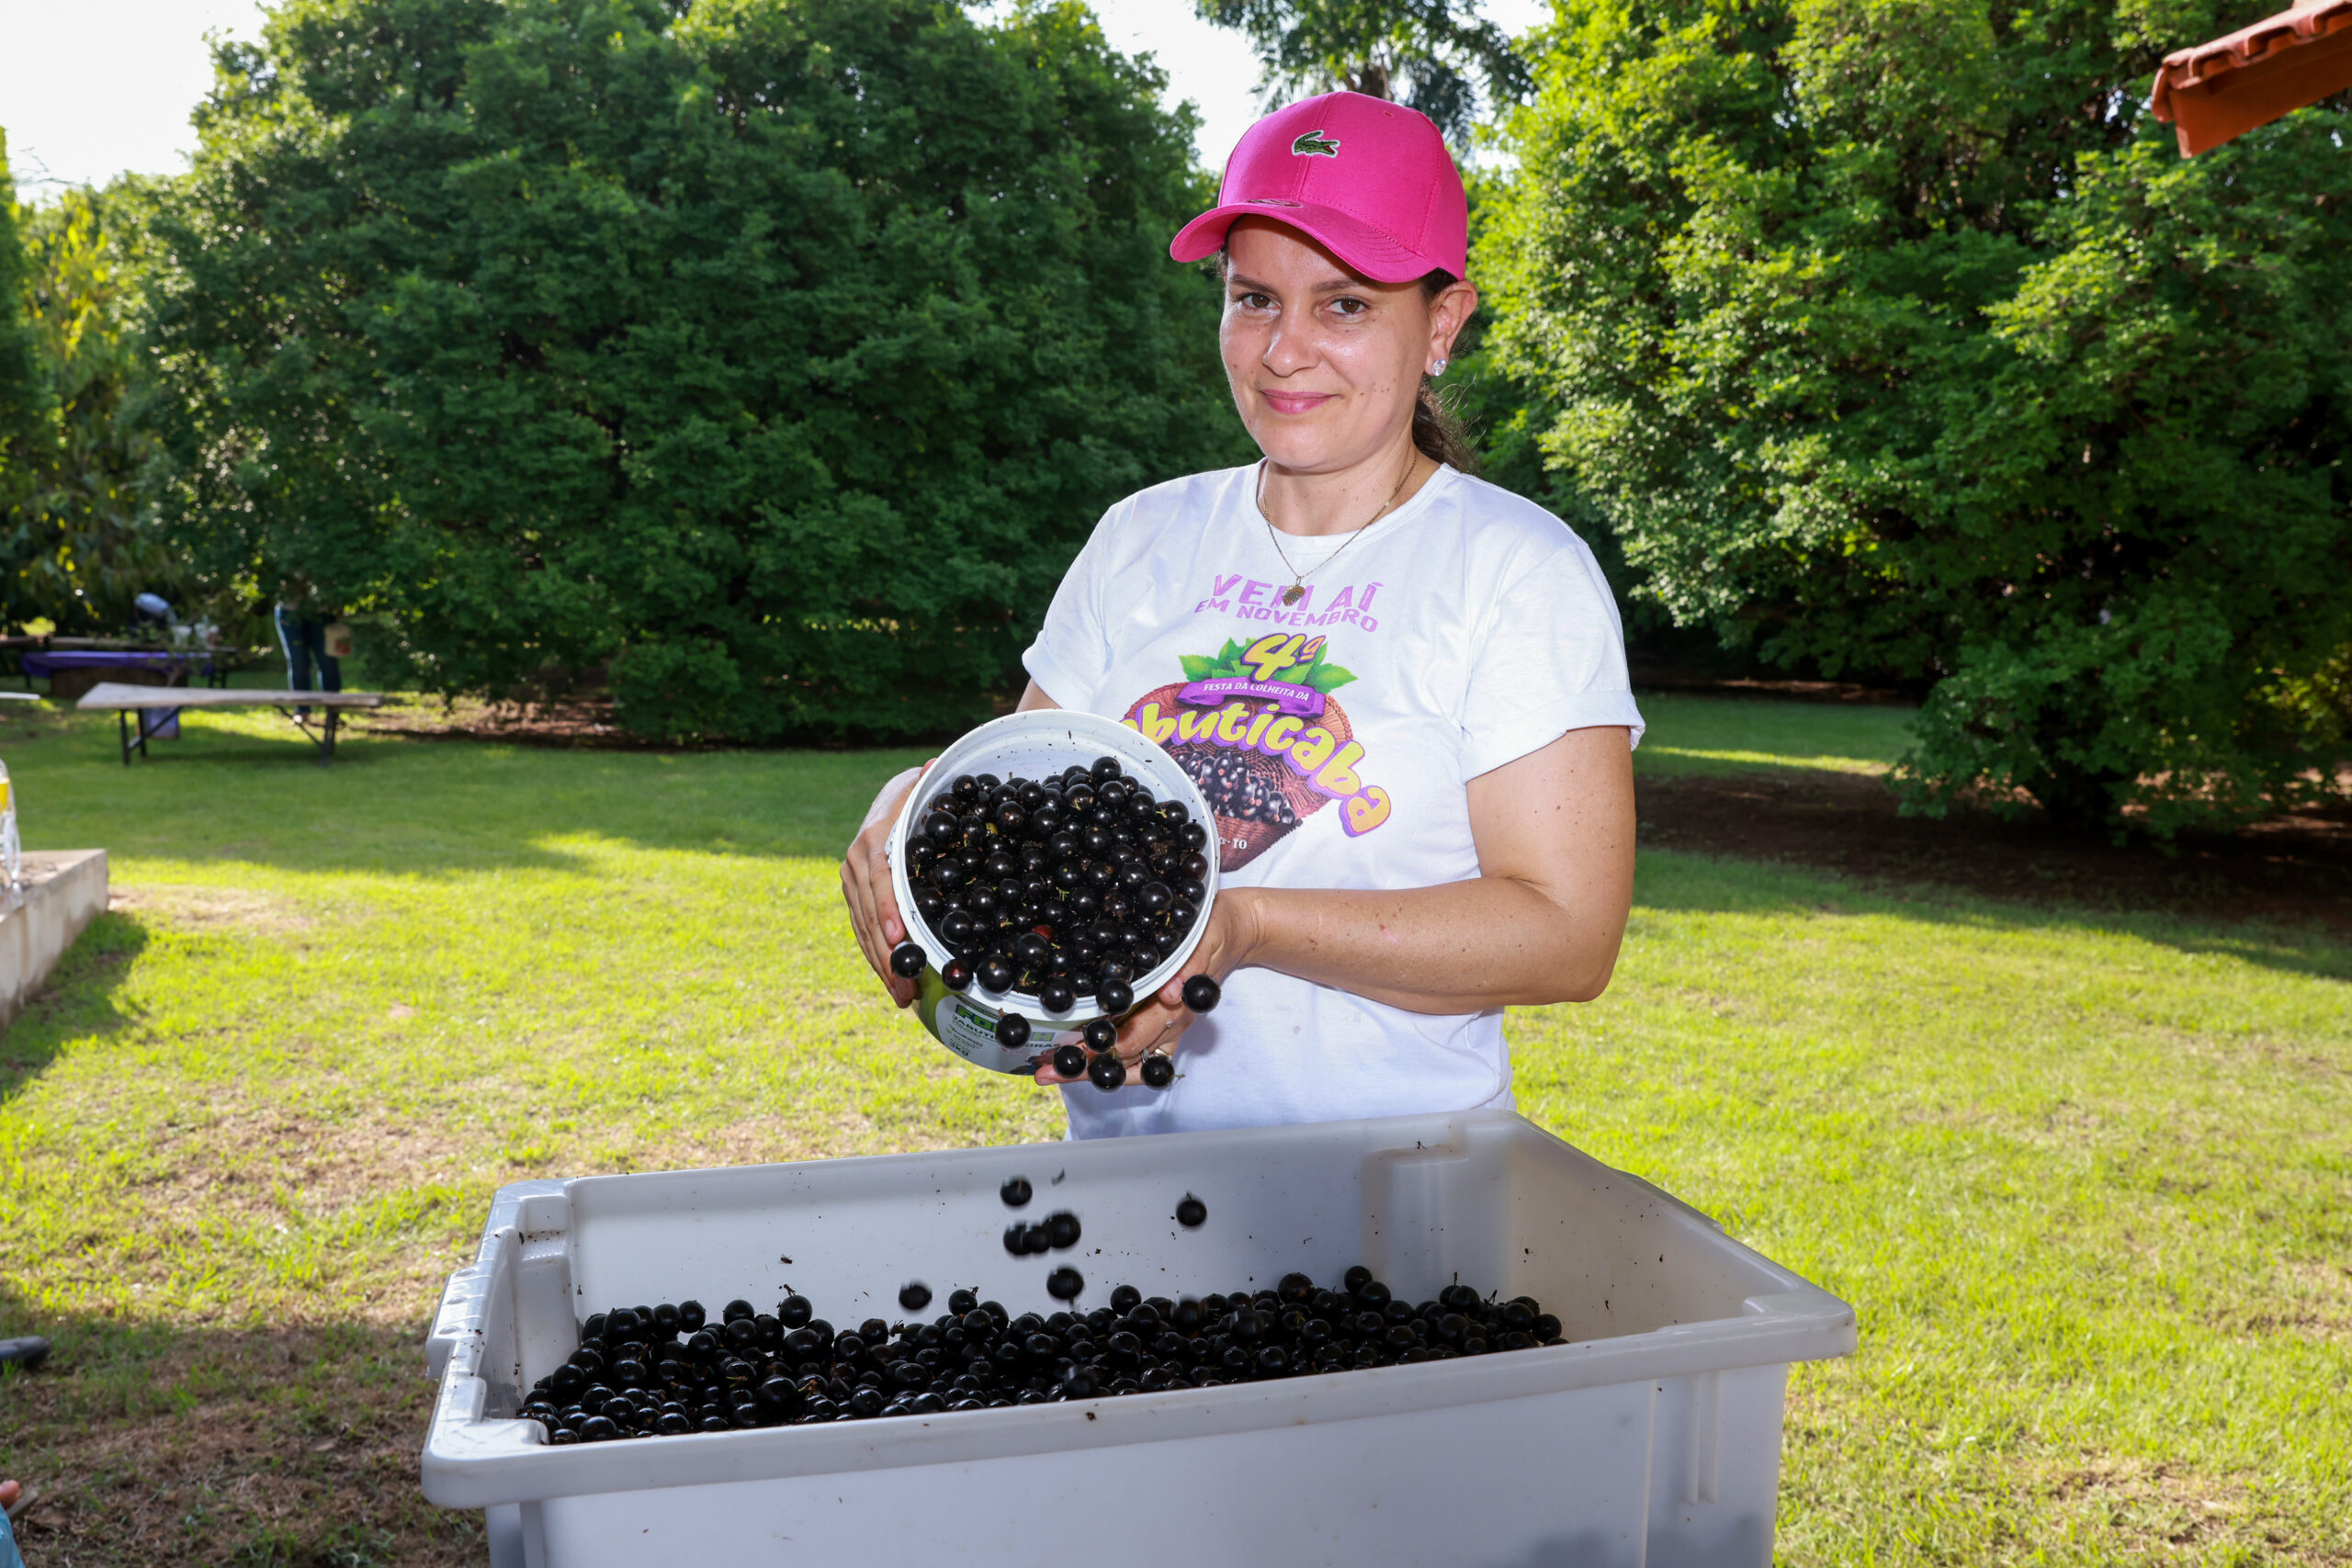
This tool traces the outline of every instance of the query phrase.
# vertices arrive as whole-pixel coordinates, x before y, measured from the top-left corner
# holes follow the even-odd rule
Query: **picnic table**
[[[346,709],[374,709],[385,704],[383,694],[366,692],[326,693],[287,690],[167,688],[106,682],[94,686],[76,705],[82,710],[116,711],[123,761],[129,767],[134,751],[147,756],[146,741],[186,709],[220,709],[258,706],[277,707],[319,749],[322,766],[333,758],[340,712]],[[319,708],[324,714],[316,730],[299,710]],[[135,731],[130,717],[138,715]]]

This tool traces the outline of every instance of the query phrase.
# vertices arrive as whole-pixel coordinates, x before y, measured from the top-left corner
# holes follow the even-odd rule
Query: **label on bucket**
[[[1005,1049],[996,1039],[998,1011],[947,989],[934,969],[927,969],[920,981],[914,1012],[928,1032],[967,1063],[992,1071],[1024,1075],[1033,1071],[1034,1046],[1017,1051]]]
[[[935,1012],[935,1033],[942,1043],[965,1059],[993,1066],[993,1056],[1001,1048],[995,1034],[996,1014],[977,1008],[952,993],[942,999]]]

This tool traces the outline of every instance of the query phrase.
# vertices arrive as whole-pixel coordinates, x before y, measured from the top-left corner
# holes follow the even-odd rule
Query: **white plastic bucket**
[[[1166,750],[1131,728],[1098,715],[1076,710],[1041,709],[1016,713],[978,727],[950,746],[915,785],[893,827],[888,845],[893,893],[911,940],[922,947],[928,963],[920,981],[916,1010],[925,1029],[959,1057],[990,1070],[1028,1075],[1039,1052],[1052,1050],[1056,1032],[1072,1030],[1103,1011],[1084,996],[1069,1010],[1049,1012],[1035,996],[985,990],[977,976],[962,994],[948,989],[939,973],[953,955],[916,914],[906,868],[906,838],[933,798],[959,775],[990,773],[1006,780],[1018,776],[1039,779],[1109,755],[1159,800],[1178,799],[1209,832],[1216,833],[1214,815],[1193,780]],[[1139,1002],[1182,972],[1204,929],[1219,886],[1217,858],[1211,854],[1197,920],[1176,950],[1133,983]],[[1028,1018],[1036,1032],[1017,1050],[998,1043],[996,1021],[1008,1012]]]

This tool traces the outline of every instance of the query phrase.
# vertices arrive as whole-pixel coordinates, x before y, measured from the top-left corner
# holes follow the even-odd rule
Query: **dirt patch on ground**
[[[16,1528],[27,1560],[43,1565],[186,1563],[390,1568],[484,1560],[480,1516],[435,1509],[419,1496],[414,1471],[435,1387],[424,1377],[416,1324],[393,1328],[311,1327],[241,1333],[139,1328],[100,1323],[62,1331],[49,1365],[8,1382],[9,1470],[40,1495]]]
[[[656,741],[630,734],[616,722],[614,701],[608,694],[590,692],[538,703],[492,703],[463,698],[448,703],[431,697],[371,711],[346,720],[352,732],[431,740],[474,740],[537,748],[662,752],[688,752],[741,750],[742,742]],[[844,737],[826,731],[785,734],[763,744],[808,749],[844,750],[855,745],[909,745],[953,740],[958,732],[951,729],[926,736]],[[1020,694],[1017,690],[991,695],[992,717],[1012,711]]]
[[[2326,1260],[2286,1259],[2278,1264],[2267,1288],[2248,1298],[2260,1304],[2225,1314],[2215,1323],[2223,1332],[2248,1337],[2285,1335],[2313,1341],[2339,1344],[2352,1342],[2352,1268]]]
[[[1698,695],[1747,697],[1852,706],[1916,706],[1920,699],[1918,694],[1850,682],[1802,679],[1765,675],[1728,676],[1646,660],[1636,655],[1629,663],[1635,693],[1668,692]]]
[[[2236,1479],[2199,1474],[2185,1466],[2100,1456],[2054,1475],[2046,1490],[2061,1515],[2079,1518],[2084,1535],[2143,1561],[2163,1561],[2187,1550],[2264,1540],[2269,1545],[2285,1545],[2266,1530],[2245,1484]]]
[[[1643,846],[1813,866],[1902,889],[1941,886],[2003,900],[2098,909],[2155,909],[2203,918],[2321,926],[2340,936],[2352,936],[2352,815],[2298,814],[2232,835],[2185,835],[2168,851],[2146,845],[2118,846],[2067,837],[2037,819],[2007,820],[1984,812],[1957,811],[1942,819],[1902,816],[1885,783],[1875,776],[1761,773],[1644,779],[1637,787]]]
[[[696,746],[650,741],[631,735],[616,724],[610,696],[589,694],[535,704],[492,703],[462,698],[447,704],[432,699],[370,711],[363,721],[355,716],[348,724],[353,732],[433,740],[473,740],[551,749],[671,751],[701,750]]]
[[[313,922],[294,901],[247,888],[168,885],[115,886],[111,888],[107,908],[152,923],[202,932],[234,931],[277,936],[309,930]]]
[[[161,1142],[157,1152],[165,1168],[144,1184],[160,1219],[229,1214],[265,1218],[281,1215],[288,1200],[312,1214],[333,1214],[392,1192],[463,1180],[481,1163],[475,1145],[434,1122],[375,1116],[327,1121],[283,1109],[227,1109],[212,1121],[175,1131]]]

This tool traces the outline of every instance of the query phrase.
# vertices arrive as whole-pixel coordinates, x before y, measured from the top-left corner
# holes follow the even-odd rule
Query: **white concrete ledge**
[[[0,894],[0,1029],[17,1018],[79,934],[108,906],[107,857],[103,850],[26,852],[21,859],[22,890],[13,895]]]

